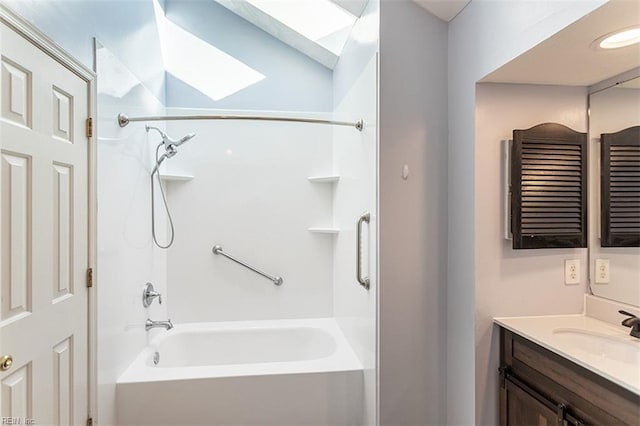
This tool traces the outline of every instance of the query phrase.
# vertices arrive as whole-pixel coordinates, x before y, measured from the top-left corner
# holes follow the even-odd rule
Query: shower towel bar
[[[214,254],[223,256],[243,266],[264,277],[272,281],[275,285],[279,286],[283,283],[283,279],[277,276],[273,276],[261,271],[258,269],[224,252],[220,245],[215,245],[212,250]]]
[[[120,127],[126,127],[130,122],[151,121],[166,121],[189,120],[247,120],[268,121],[291,122],[322,124],[327,124],[354,127],[361,132],[363,128],[363,119],[356,122],[337,121],[333,120],[306,118],[287,117],[265,116],[231,115],[195,115],[173,116],[159,116],[137,117],[130,117],[123,113],[118,114],[118,123]]]

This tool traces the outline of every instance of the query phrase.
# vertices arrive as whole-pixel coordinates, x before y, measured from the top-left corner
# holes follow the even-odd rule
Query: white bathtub
[[[333,318],[294,320],[178,324],[168,332],[162,331],[147,350],[140,354],[119,379],[117,385],[118,425],[211,425],[226,424],[263,425],[356,425],[362,423],[362,367]],[[159,362],[155,366],[153,360],[155,351],[159,353]]]

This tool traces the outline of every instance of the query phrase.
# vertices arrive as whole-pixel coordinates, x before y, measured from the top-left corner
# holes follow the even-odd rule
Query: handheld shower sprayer
[[[194,137],[196,133],[189,133],[181,138],[176,140],[172,139],[161,130],[156,127],[145,125],[146,133],[153,129],[160,134],[162,141],[156,148],[155,165],[151,173],[151,189],[152,235],[154,243],[160,248],[165,249],[169,248],[173,244],[175,233],[173,223],[164,192],[162,181],[160,178],[159,168],[163,161],[176,155],[178,151],[177,147],[185,143]],[[170,227],[170,235],[169,242],[165,245],[160,244],[157,239],[155,229],[155,208],[154,185],[153,177],[157,173],[157,178]],[[161,146],[166,150],[160,157],[159,154]]]
[[[162,139],[162,142],[167,150],[171,146],[176,148],[194,137],[196,133],[190,133],[179,139],[175,140],[171,139],[168,135],[158,128],[153,126],[145,125],[145,129],[148,133],[152,129],[157,131],[160,135]]]
[[[172,144],[176,146],[176,147],[179,146],[188,141],[194,137],[195,137],[195,133],[191,132],[192,133],[189,133],[180,139],[176,141],[172,141]]]
[[[162,141],[159,146],[164,146],[165,153],[157,159],[156,164],[151,174],[153,176],[157,170],[164,160],[168,158],[171,158],[178,153],[177,147],[185,143],[194,137],[195,137],[195,133],[192,132],[179,139],[175,140],[171,139],[168,135],[158,128],[153,126],[145,125],[145,129],[148,133],[151,130],[155,130],[161,135]]]

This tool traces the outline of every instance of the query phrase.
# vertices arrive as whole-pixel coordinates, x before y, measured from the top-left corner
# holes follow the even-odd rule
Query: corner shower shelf
[[[335,183],[339,181],[341,176],[337,175],[323,175],[321,176],[314,176],[308,177],[308,180],[313,183]]]
[[[161,179],[167,182],[184,182],[192,180],[195,177],[191,175],[181,174],[173,174],[161,173],[160,176]]]
[[[331,184],[332,191],[335,190],[335,186],[332,185],[336,183],[340,180],[340,176],[335,174],[329,174],[325,175],[321,175],[313,176],[308,177],[308,181],[312,183],[327,184]],[[328,227],[312,227],[307,229],[309,232],[323,234],[336,235],[340,232],[340,228]]]
[[[320,227],[314,227],[312,228],[308,228],[308,231],[313,233],[332,234],[334,235],[339,233],[341,229],[337,228],[332,228],[326,227],[328,228]]]

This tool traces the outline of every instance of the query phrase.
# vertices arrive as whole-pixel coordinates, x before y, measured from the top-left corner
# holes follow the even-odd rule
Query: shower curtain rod
[[[130,122],[151,121],[166,121],[189,120],[249,120],[268,121],[291,122],[322,124],[327,124],[354,127],[361,132],[363,128],[363,119],[356,122],[337,121],[330,120],[307,118],[283,117],[256,116],[240,115],[195,115],[173,116],[159,116],[137,117],[130,117],[123,113],[118,114],[118,123],[120,127],[126,127]]]

